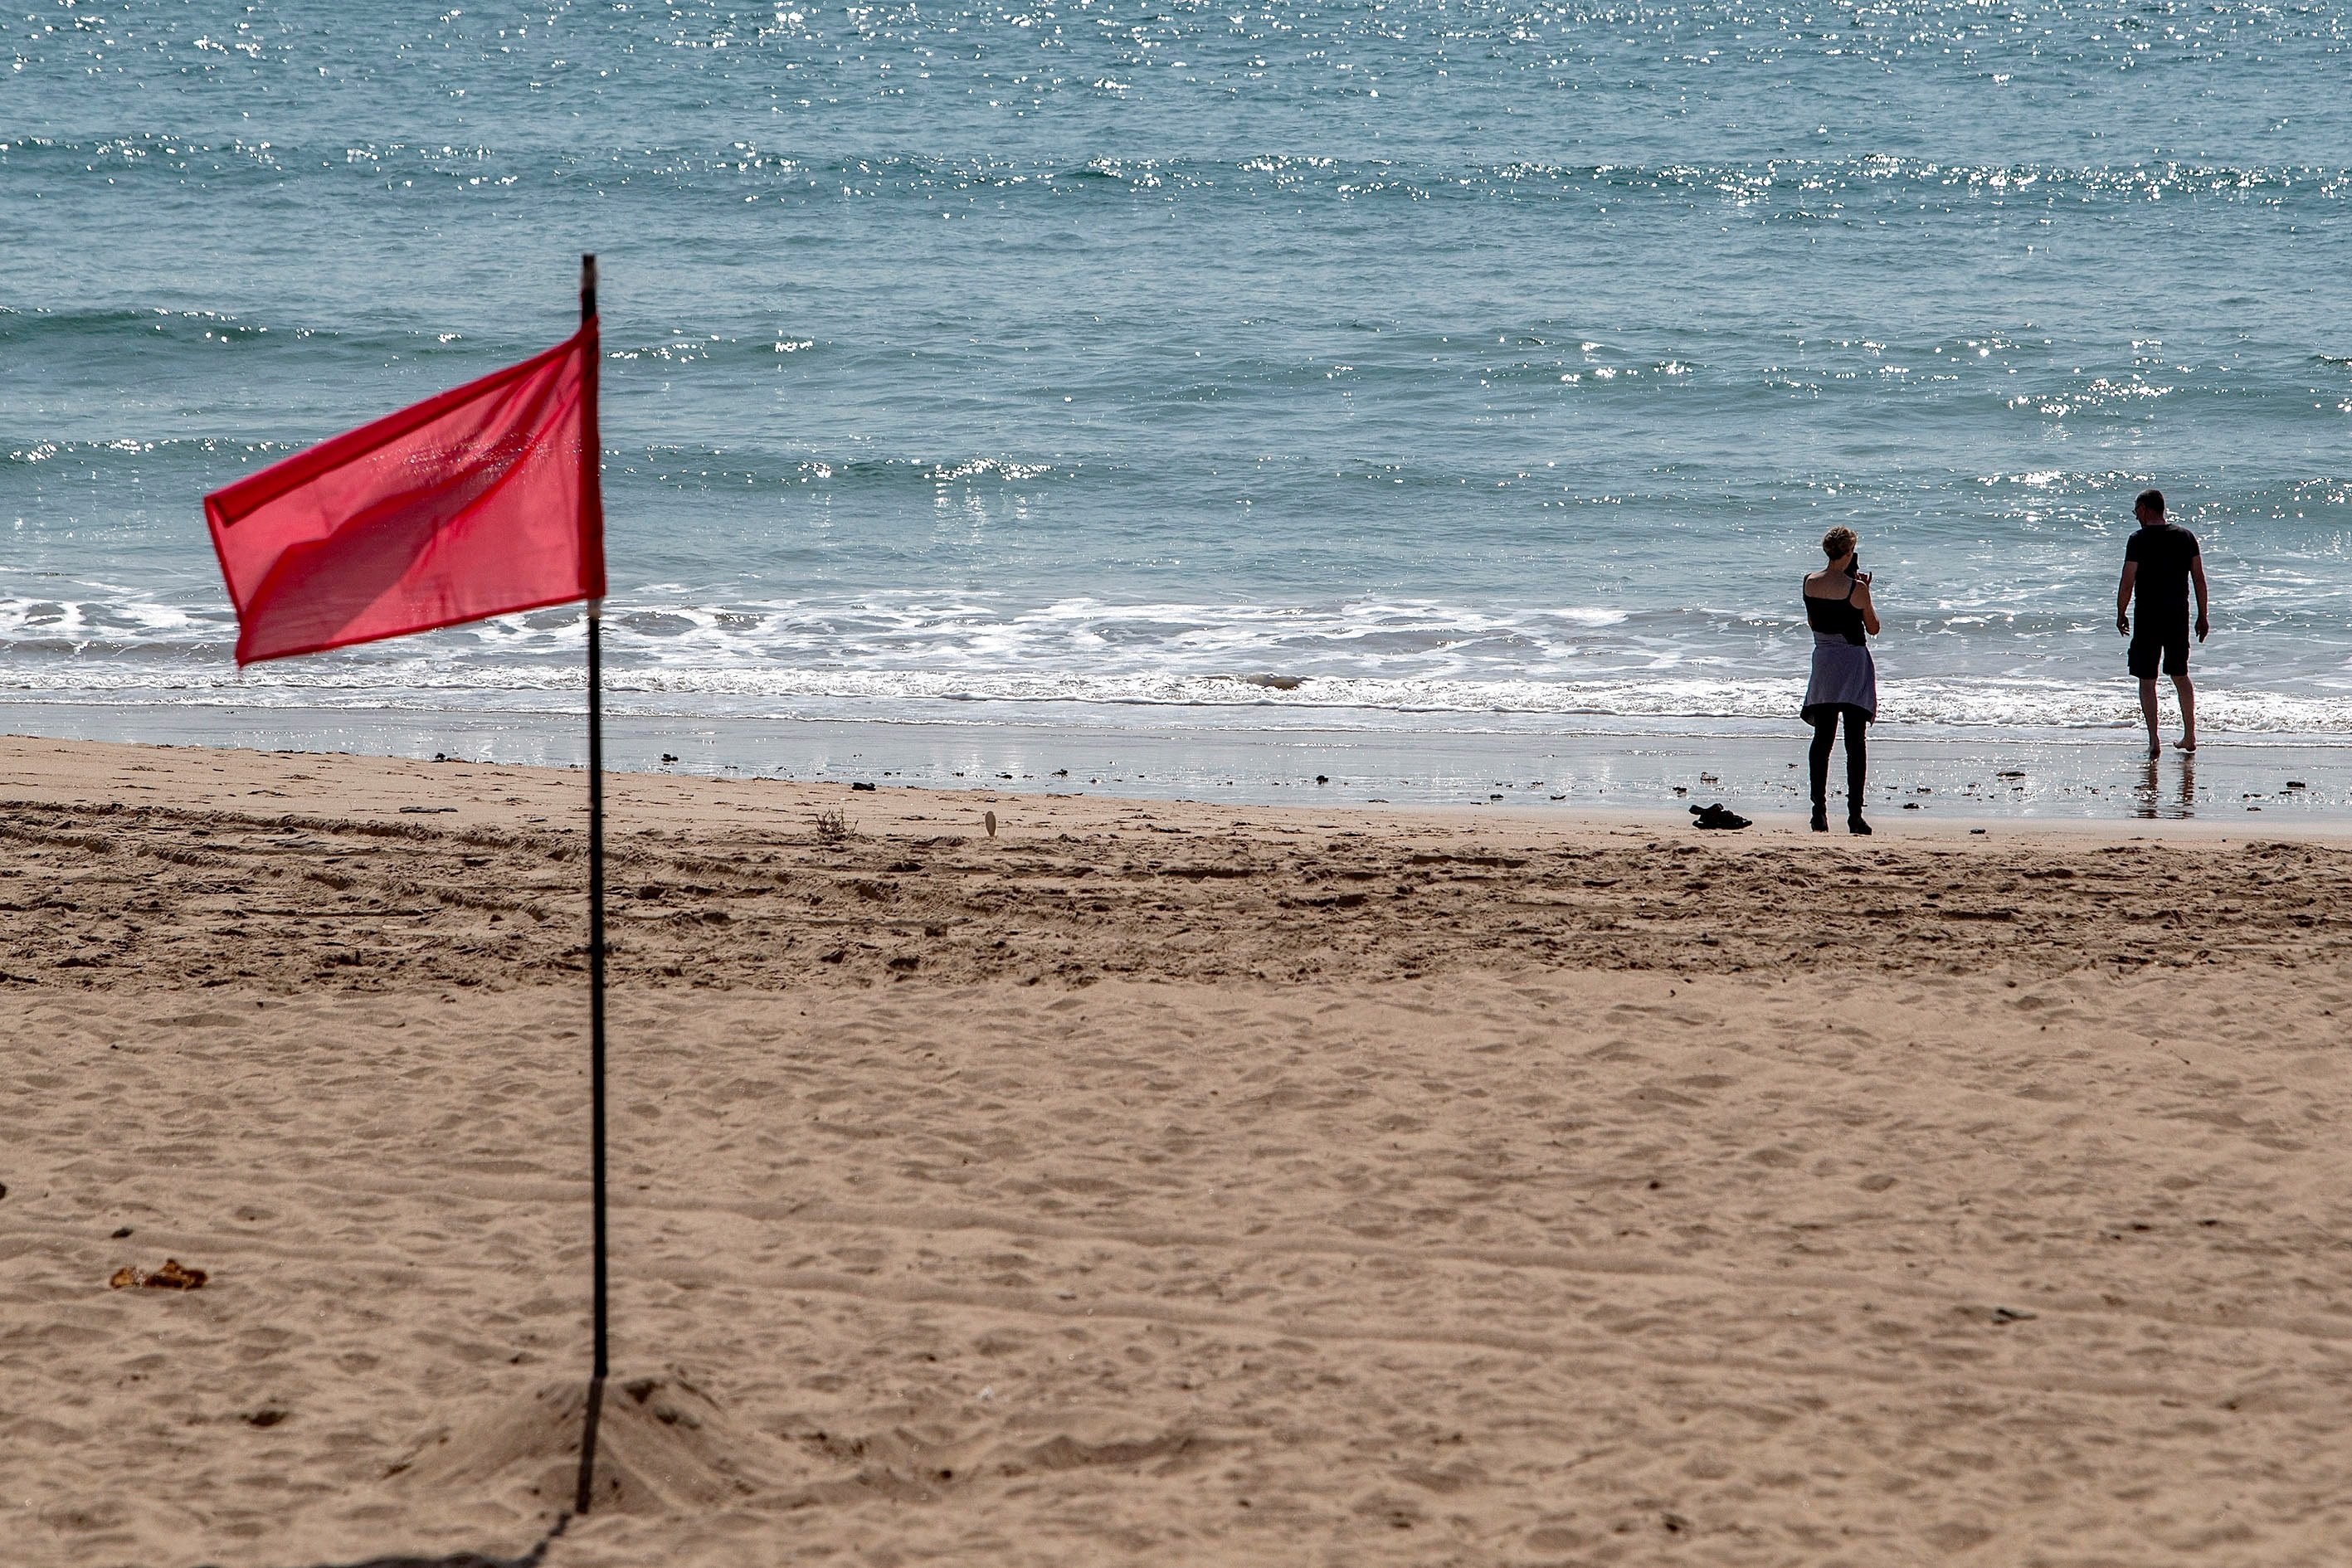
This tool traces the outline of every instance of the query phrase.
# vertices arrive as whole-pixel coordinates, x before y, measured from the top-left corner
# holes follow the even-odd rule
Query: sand
[[[635,777],[613,782],[614,1387],[599,1508],[547,1548],[548,1564],[898,1563],[2340,1563],[2352,1550],[2352,1168],[2338,1133],[2352,1091],[2340,1019],[2352,1006],[2352,847],[2139,825],[2068,832],[1892,824],[1880,838],[1703,835],[1671,818],[1278,809]],[[481,765],[0,741],[0,1491],[11,1563],[341,1564],[394,1552],[515,1558],[542,1538],[568,1492],[588,1335],[580,774]],[[202,1290],[110,1289],[110,1276],[173,1260],[208,1272]]]

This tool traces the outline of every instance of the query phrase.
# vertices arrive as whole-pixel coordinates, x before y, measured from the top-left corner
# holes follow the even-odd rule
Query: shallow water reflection
[[[2174,752],[2181,766],[2176,789],[2168,793],[2162,777],[2163,763],[2155,757],[2146,761],[2142,776],[2134,788],[2135,816],[2146,819],[2189,819],[2195,815],[2195,755],[2188,752]]]

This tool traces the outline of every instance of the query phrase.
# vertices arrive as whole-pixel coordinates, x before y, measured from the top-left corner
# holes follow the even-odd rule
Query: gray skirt
[[[1811,674],[1801,715],[1810,723],[1823,714],[1850,707],[1859,710],[1866,720],[1874,720],[1877,706],[1874,665],[1869,647],[1850,643],[1842,635],[1816,631]]]

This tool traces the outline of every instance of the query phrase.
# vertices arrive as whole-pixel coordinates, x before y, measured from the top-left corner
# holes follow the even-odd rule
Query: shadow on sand
[[[572,1516],[568,1513],[560,1516],[547,1532],[523,1553],[513,1558],[495,1557],[469,1551],[445,1555],[426,1556],[397,1555],[376,1557],[355,1563],[318,1566],[321,1568],[538,1568],[552,1542],[564,1532]]]

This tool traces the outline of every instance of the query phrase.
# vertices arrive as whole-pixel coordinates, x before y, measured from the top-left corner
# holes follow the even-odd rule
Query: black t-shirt
[[[2200,553],[2198,540],[2189,530],[2168,523],[2140,526],[2127,540],[2126,561],[2138,565],[2134,590],[2137,619],[2144,624],[2185,626],[2189,622],[2190,568]]]

